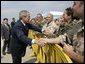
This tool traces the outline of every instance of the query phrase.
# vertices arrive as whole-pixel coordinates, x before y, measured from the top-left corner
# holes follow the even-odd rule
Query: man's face
[[[4,24],[7,24],[8,22],[8,20],[4,20]]]
[[[60,26],[60,23],[58,19],[54,22],[59,26]]]
[[[41,15],[37,15],[37,17],[38,21],[42,21],[42,19]]]
[[[80,18],[82,14],[83,16],[84,14],[84,5],[82,5],[82,3],[80,7],[80,1],[75,1],[73,6],[72,7],[73,12],[73,16]]]
[[[68,19],[67,11],[64,11],[63,17],[65,21],[66,20]]]
[[[13,22],[15,22],[15,19],[13,19]]]
[[[72,17],[67,15],[67,11],[65,10],[63,14],[64,21],[66,21]]]
[[[31,24],[35,24],[36,23],[35,20],[30,21],[33,23]]]
[[[30,13],[28,12],[26,16],[27,17],[23,17],[23,20],[26,24],[30,19]]]
[[[53,19],[52,15],[47,15],[46,21],[47,20],[49,24]]]

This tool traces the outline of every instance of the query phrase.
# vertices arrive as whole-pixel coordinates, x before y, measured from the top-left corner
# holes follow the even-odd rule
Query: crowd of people
[[[7,54],[5,52],[6,46],[8,46],[8,53],[11,53],[12,55],[13,63],[21,63],[22,58],[25,54],[27,45],[30,44],[38,44],[39,46],[43,46],[48,43],[51,44],[58,44],[62,47],[64,52],[75,62],[79,63],[83,63],[84,61],[84,1],[74,1],[74,5],[72,7],[66,8],[62,16],[58,18],[54,19],[53,20],[53,16],[52,14],[48,14],[45,18],[39,13],[36,18],[32,18],[30,21],[30,13],[28,11],[24,10],[20,11],[19,15],[19,19],[16,23],[15,20],[15,18],[12,18],[11,27],[11,29],[8,23],[8,19],[6,18],[3,19],[3,24],[1,25],[1,29],[2,39],[4,43],[4,45],[2,49],[3,49],[2,51],[3,55]],[[47,38],[41,38],[38,40],[33,39],[29,38],[28,39],[28,35],[29,29],[31,29],[35,31],[39,31],[36,33],[39,34],[39,32],[47,36]]]
[[[1,24],[1,35],[3,43],[2,54],[5,55],[6,55],[6,52],[5,51],[7,46],[7,51],[8,55],[10,52],[9,51],[9,47],[11,35],[11,31],[13,27],[16,22],[15,23],[15,18],[12,18],[11,26],[9,23],[8,25],[8,18],[4,18],[3,20],[3,24]]]

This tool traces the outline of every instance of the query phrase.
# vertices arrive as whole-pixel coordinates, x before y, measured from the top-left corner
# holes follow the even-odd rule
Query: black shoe
[[[1,53],[4,55],[6,55],[6,53],[4,52]]]

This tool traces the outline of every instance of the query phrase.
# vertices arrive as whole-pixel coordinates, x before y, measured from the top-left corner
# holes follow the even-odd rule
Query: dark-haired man
[[[13,25],[14,26],[16,22],[15,23],[15,18],[12,18],[11,26],[13,29]]]
[[[47,23],[45,19],[43,18],[42,14],[38,13],[40,14],[37,14],[37,22],[38,26],[42,28],[44,24],[46,24]]]
[[[6,18],[3,19],[3,24],[1,26],[1,31],[2,39],[4,44],[2,50],[2,54],[5,55],[6,54],[5,49],[6,51],[6,45],[8,49],[7,51],[9,54],[9,47],[10,35],[10,27],[8,23],[8,19]]]

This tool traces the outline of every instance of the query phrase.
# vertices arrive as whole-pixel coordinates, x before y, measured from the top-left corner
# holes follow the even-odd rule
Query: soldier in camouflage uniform
[[[43,25],[47,23],[46,19],[43,18],[42,14],[38,13],[37,16],[37,18],[35,18],[36,22],[36,25],[41,28],[43,27]],[[42,33],[36,32],[36,36],[39,37],[39,36],[43,36],[44,33]]]
[[[60,29],[58,32],[58,35],[62,35],[64,36],[60,38],[66,38],[66,40],[65,42],[67,42],[70,44],[73,44],[70,42],[73,42],[73,38],[72,40],[74,34],[77,32],[78,32],[78,31],[82,26],[82,21],[80,20],[74,20],[78,22],[74,25],[74,23],[73,25],[74,19],[72,19],[73,17],[72,13],[73,15],[71,8],[67,8],[64,13],[63,15],[65,24],[63,25],[63,29],[61,26]],[[69,42],[67,40],[67,39],[71,39],[70,40]],[[57,34],[56,32],[55,34]],[[64,35],[65,33],[65,37]],[[70,16],[72,17],[69,17]]]
[[[37,25],[42,28],[44,24],[48,23],[47,22],[40,13],[38,14],[37,15]]]
[[[35,18],[32,18],[29,23],[34,24],[32,25],[36,25],[36,21]]]
[[[64,19],[65,18],[61,17],[59,18],[58,18],[56,22],[58,23],[56,24],[60,27],[59,28],[58,30],[55,30],[54,34],[57,36],[62,35],[64,33],[65,29],[65,24]]]
[[[80,63],[84,63],[84,1],[75,1],[74,4],[74,6],[72,7],[74,15],[75,16],[81,19],[80,21],[75,24],[75,28],[73,29],[74,31],[72,32],[76,32],[73,34],[78,34],[74,37],[76,37],[75,40],[77,41],[74,41],[73,46],[74,49],[71,48],[73,47],[65,45],[64,47],[64,51],[67,55],[68,53],[68,56],[76,62]],[[81,22],[81,20],[82,20],[82,21]]]
[[[78,21],[78,23],[75,24],[75,25],[73,25],[73,27],[70,29],[66,31],[66,33],[64,35],[61,35],[58,37],[54,39],[40,39],[44,41],[44,43],[58,43],[59,44],[61,42],[62,44],[64,44],[63,50],[71,59],[74,60],[75,62],[82,63],[84,62],[84,29],[83,29],[83,34],[82,31],[80,31],[81,33],[80,32],[81,36],[77,36],[78,39],[78,43],[77,46],[75,48],[76,50],[74,51],[73,47],[71,45],[68,45],[66,44],[67,43],[67,38],[68,38],[68,40],[72,45],[71,40],[69,40],[69,39],[73,39],[73,35],[76,34],[78,35],[80,29],[81,30],[82,29],[82,27],[84,28],[83,26],[85,25],[83,25],[84,24],[84,1],[76,1],[74,2],[74,6],[72,7],[72,11],[73,11],[73,16],[79,17],[78,18],[82,19],[82,21],[81,20]],[[75,46],[74,43],[73,46]],[[66,43],[63,42],[66,42]],[[68,22],[69,23],[69,21]],[[77,51],[75,52],[75,51]],[[68,13],[69,14],[69,13]],[[65,16],[64,17],[65,17]],[[83,36],[82,35],[83,35]]]
[[[57,28],[57,26],[55,22],[53,20],[53,15],[52,14],[48,14],[47,17],[47,23],[41,28],[52,33],[51,35],[48,35],[49,38],[54,36],[52,35]]]
[[[67,40],[62,38],[66,38],[68,35],[67,34],[70,33],[70,30],[73,28],[73,24],[72,24],[73,20],[72,19],[73,16],[72,16],[72,11],[71,8],[67,8],[64,13],[62,17],[63,20],[61,20],[61,18],[60,18],[60,21],[62,23],[61,26],[60,26],[59,31],[56,30],[54,33],[55,34],[55,37],[58,37],[59,36],[61,40]],[[69,13],[69,14],[68,14]],[[66,33],[66,34],[65,33]],[[65,34],[65,35],[64,35]],[[63,41],[62,42],[63,42]]]
[[[43,19],[40,23],[41,28],[47,23],[46,19],[43,18]]]
[[[65,42],[70,44],[73,45],[72,41],[73,42],[73,39],[72,38],[73,38],[73,35],[78,31],[78,29],[80,29],[80,27],[82,26],[81,22],[79,22],[79,24],[73,25],[73,20],[72,21],[73,13],[71,8],[67,8],[64,13],[64,11],[63,18],[64,18],[63,20],[64,20],[64,21],[66,24],[63,24],[63,29],[62,30],[56,31],[54,32],[54,35],[52,35],[52,37],[58,37],[57,39],[59,38],[61,44],[62,43],[62,46],[64,43]],[[49,40],[50,41],[50,43],[54,43]],[[60,29],[61,29],[61,26]],[[57,43],[57,40],[56,40]],[[76,30],[76,31],[75,30]],[[59,37],[58,36],[59,36]],[[53,39],[52,39],[53,40]],[[48,40],[47,41],[48,41]],[[48,42],[49,43],[49,42]]]
[[[77,35],[74,35],[74,38],[73,37],[74,41],[73,41],[73,47],[74,47],[74,50],[77,53],[81,54],[81,55],[84,55],[84,38],[83,37],[84,37],[84,26],[81,29],[79,29]],[[75,40],[77,40],[75,41]],[[75,38],[75,39],[74,38]]]

